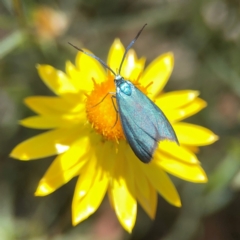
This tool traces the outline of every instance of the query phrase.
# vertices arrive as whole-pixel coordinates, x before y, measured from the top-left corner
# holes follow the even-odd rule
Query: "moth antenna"
[[[120,75],[122,66],[127,53],[129,50],[133,45],[140,35],[143,30],[147,24],[145,24],[141,29],[136,36],[131,42],[126,49],[120,64],[119,70],[118,74]]]
[[[114,75],[115,77],[116,75],[116,74],[103,60],[93,54],[87,52],[80,48],[79,48],[71,43],[69,42],[67,43],[70,45],[79,51],[80,51],[89,56],[95,59],[99,62],[106,68],[111,71]]]

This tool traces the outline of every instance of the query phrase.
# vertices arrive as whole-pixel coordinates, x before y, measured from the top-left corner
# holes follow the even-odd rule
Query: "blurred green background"
[[[91,239],[118,240],[124,239],[135,240],[234,240],[240,239],[240,85],[240,0],[114,0],[68,0],[39,1],[1,0],[0,5],[0,240],[60,240]],[[139,56],[147,56],[147,64],[163,52],[172,51],[175,57],[175,67],[169,82],[166,87],[166,91],[186,89],[200,90],[202,98],[208,102],[208,107],[187,121],[207,127],[220,136],[220,140],[212,145],[202,148],[198,156],[209,177],[209,184],[193,184],[173,178],[182,199],[183,208],[179,209],[171,206],[159,197],[158,211],[155,221],[151,221],[139,206],[137,222],[132,235],[126,234],[118,222],[106,199],[94,215],[76,227],[71,227],[71,202],[76,178],[49,196],[41,198],[33,195],[37,185],[53,158],[25,162],[17,161],[8,157],[12,148],[22,141],[40,132],[18,126],[18,120],[34,114],[22,104],[24,97],[35,95],[53,95],[41,81],[36,70],[36,63],[49,64],[64,71],[66,60],[74,61],[76,50],[68,45],[69,41],[80,47],[88,48],[101,58],[106,59],[109,48],[115,38],[119,37],[125,46],[133,39],[138,31],[146,22],[148,25],[134,46]]]

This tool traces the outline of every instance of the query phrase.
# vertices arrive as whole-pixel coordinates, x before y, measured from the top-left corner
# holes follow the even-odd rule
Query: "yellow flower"
[[[208,129],[197,125],[186,123],[180,121],[198,112],[206,106],[206,102],[198,97],[199,92],[190,90],[178,91],[166,93],[162,91],[172,71],[174,59],[172,53],[163,54],[157,58],[144,70],[145,58],[138,59],[134,50],[130,50],[124,62],[121,73],[124,78],[130,80],[161,108],[171,123],[177,135],[180,145],[167,141],[160,142],[152,160],[149,164],[143,164],[134,154],[125,139],[120,121],[113,127],[116,117],[116,113],[109,95],[103,100],[108,92],[115,92],[114,77],[109,71],[105,71],[99,62],[81,52],[77,54],[75,67],[70,61],[66,62],[66,73],[55,69],[48,65],[41,65],[37,67],[40,77],[57,96],[51,97],[38,96],[25,98],[25,104],[39,115],[23,119],[20,123],[24,126],[39,129],[51,129],[46,132],[21,143],[12,151],[11,156],[21,160],[31,160],[58,155],[41,180],[35,193],[38,197],[48,195],[76,176],[78,177],[72,204],[72,221],[74,226],[87,218],[97,210],[107,192],[111,204],[120,222],[129,233],[134,226],[136,218],[138,201],[150,218],[154,218],[156,210],[158,193],[172,205],[180,207],[181,203],[178,193],[166,172],[188,181],[199,183],[203,183],[208,180],[195,154],[198,150],[198,146],[208,145],[216,141],[218,137]],[[125,50],[120,40],[116,39],[110,48],[107,63],[116,73]]]

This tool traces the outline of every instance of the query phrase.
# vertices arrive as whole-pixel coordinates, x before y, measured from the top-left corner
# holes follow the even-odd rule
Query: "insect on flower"
[[[131,232],[136,222],[138,202],[151,219],[155,218],[158,197],[158,193],[169,203],[177,207],[181,206],[180,197],[168,174],[173,175],[186,181],[197,183],[207,183],[207,177],[195,153],[199,152],[199,147],[214,143],[219,138],[212,131],[204,127],[182,121],[195,114],[206,107],[207,103],[199,97],[199,92],[195,90],[184,90],[168,92],[163,91],[172,71],[174,63],[174,57],[171,51],[156,57],[145,69],[145,57],[138,58],[136,52],[131,48],[143,29],[143,27],[135,38],[126,49],[119,39],[115,39],[110,47],[106,63],[86,50],[79,49],[74,64],[67,59],[65,72],[47,64],[37,64],[37,70],[40,78],[54,94],[53,96],[29,96],[23,101],[35,114],[19,121],[21,125],[33,129],[41,129],[46,131],[21,142],[11,152],[11,157],[23,161],[29,161],[53,156],[55,158],[39,182],[35,192],[35,196],[47,196],[76,177],[78,178],[74,192],[72,204],[72,222],[74,226],[83,221],[96,212],[107,193],[110,202],[120,223],[126,231]],[[166,139],[171,141],[161,141]]]
[[[113,127],[115,126],[118,119],[118,115],[119,113],[122,128],[127,141],[135,154],[142,162],[149,163],[152,159],[159,142],[163,140],[169,140],[178,143],[177,137],[170,123],[160,108],[133,84],[121,76],[121,71],[124,60],[128,51],[133,45],[147,24],[145,24],[128,46],[125,51],[120,64],[119,69],[117,74],[102,60],[98,57],[79,48],[70,43],[69,44],[78,50],[100,62],[103,66],[112,72],[115,77],[114,81],[116,88],[116,93],[108,93],[102,100],[99,104],[105,99],[108,94],[112,94],[112,100],[113,106],[117,112],[117,116],[116,121]],[[117,108],[115,105],[113,98],[116,98]]]

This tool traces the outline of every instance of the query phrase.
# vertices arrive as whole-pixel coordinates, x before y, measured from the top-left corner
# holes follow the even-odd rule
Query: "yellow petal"
[[[175,123],[173,126],[176,133],[178,137],[179,142],[184,144],[187,145],[195,145],[200,146],[212,144],[214,142],[218,140],[218,136],[216,136],[213,132],[206,128],[202,127],[201,126],[187,123],[179,122],[180,123]]]
[[[39,96],[35,96],[33,97],[28,97],[24,99],[24,103],[31,109],[35,112],[42,115],[55,115],[73,112],[78,112],[83,110],[84,104],[80,103],[84,99],[80,99],[78,103],[72,104],[59,97],[47,97]]]
[[[80,177],[78,179],[75,189],[72,206],[76,207],[79,203],[82,198],[85,197],[92,185],[98,173],[99,168],[96,167],[97,163],[97,157],[95,154],[91,154],[89,157],[89,159],[87,165],[86,165],[81,173]]]
[[[166,140],[160,142],[158,148],[155,152],[154,154],[154,158],[158,159],[158,156],[157,156],[159,152],[163,152],[166,156],[167,155],[171,156],[179,160],[189,164],[198,164],[199,162],[196,156],[196,155],[184,148],[178,145],[174,142],[171,142]]]
[[[156,97],[162,90],[166,84],[172,72],[173,67],[174,63],[174,58],[173,53],[169,52],[162,55],[157,58],[147,67],[142,76],[140,80],[140,81],[143,86],[147,86],[149,83],[153,82],[149,88],[150,94],[154,97]]]
[[[154,219],[155,217],[157,206],[157,193],[156,191],[148,181],[144,173],[138,171],[139,176],[137,177],[135,177],[136,193],[137,198],[139,202],[151,219]]]
[[[151,219],[154,219],[156,213],[157,203],[157,193],[156,191],[149,182],[145,174],[139,165],[139,160],[132,152],[132,151],[127,144],[127,151],[125,151],[124,150],[126,159],[131,169],[133,169],[131,176],[133,177],[135,184],[135,188],[136,196],[139,202]]]
[[[137,56],[134,50],[132,49],[131,48],[128,52],[123,65],[122,67],[121,74],[126,80],[130,80],[134,81],[138,80],[138,78],[140,74],[143,71],[145,62],[145,58],[138,60]]]
[[[77,91],[82,91],[87,92],[91,91],[93,88],[93,81],[86,81],[86,79],[84,79],[84,75],[83,72],[85,71],[79,71],[76,66],[69,61],[67,61],[66,64],[66,72],[75,88],[79,90]]]
[[[169,121],[172,122],[176,122],[191,116],[195,114],[201,110],[206,107],[207,103],[203,100],[199,98],[196,98],[196,99],[187,105],[184,106],[180,108],[174,109],[166,109],[164,112],[164,113]]]
[[[72,204],[73,219],[72,220],[74,226],[85,219],[97,210],[106,192],[109,181],[109,176],[111,176],[112,167],[113,163],[110,158],[112,155],[112,150],[109,145],[102,142],[100,138],[95,139],[95,154],[93,151],[92,154],[91,159],[88,160],[86,167],[81,171],[81,175],[77,183]],[[109,152],[109,157],[106,157],[106,152]]]
[[[138,60],[135,64],[135,66],[133,70],[132,70],[130,75],[128,79],[134,82],[135,81],[139,79],[144,69],[146,59],[144,58],[142,58]]]
[[[76,57],[76,65],[79,71],[81,72],[82,76],[82,78],[78,80],[81,81],[81,87],[83,87],[85,91],[86,90],[92,91],[93,89],[93,79],[96,83],[100,83],[106,80],[106,73],[102,66],[98,61],[91,57],[79,51]],[[89,52],[91,52],[85,49],[84,49],[85,51]],[[84,86],[85,84],[85,88]]]
[[[115,210],[117,216],[124,229],[130,233],[135,225],[137,209],[137,203],[134,194],[135,189],[134,187],[133,172],[125,158],[121,149],[119,149],[116,160],[115,165],[115,170],[114,177],[110,185],[110,193],[111,201]]]
[[[125,50],[124,46],[123,45],[119,39],[115,39],[111,47],[110,48],[107,61],[107,64],[117,75],[118,73],[121,61],[123,57]]]
[[[80,178],[78,180],[75,190],[73,201],[73,205],[78,205],[78,204],[82,198],[86,195],[96,177],[98,173],[98,171],[104,172],[107,174],[112,171],[111,170],[112,166],[115,162],[110,160],[112,160],[113,152],[108,143],[104,142],[102,142],[100,137],[98,138],[95,137],[94,142],[92,138],[91,141],[91,146],[94,145],[94,146],[95,147],[90,149],[90,145],[89,147],[89,151],[91,151],[87,154],[89,155],[87,164],[81,172]],[[107,151],[108,155],[106,157],[106,153]]]
[[[181,144],[181,147],[185,148],[189,151],[193,152],[194,153],[199,153],[200,150],[199,147],[191,145],[187,145]]]
[[[80,114],[70,115],[49,116],[37,116],[29,117],[20,121],[20,124],[23,126],[31,128],[42,129],[61,128],[68,128],[68,127],[72,128],[74,124],[75,125],[84,124],[86,121],[85,111]]]
[[[41,179],[35,192],[35,196],[45,196],[53,192],[63,185],[70,181],[72,178],[78,175],[85,162],[81,162],[79,163],[73,167],[63,172],[58,172],[58,175],[54,174],[56,175],[50,179],[46,179],[45,175],[42,179]]]
[[[145,164],[143,163],[138,159],[130,148],[127,149],[128,158],[135,162],[134,165],[135,163],[138,167],[135,169],[142,169],[142,171],[148,179],[150,183],[158,192],[161,195],[171,204],[180,208],[181,204],[180,198],[175,187],[166,173],[160,168],[156,165],[155,161],[152,160],[149,164]]]
[[[88,154],[90,147],[89,137],[86,136],[72,144],[68,151],[64,153],[59,155],[53,162],[43,177],[40,181],[37,189],[35,193],[36,196],[44,196],[49,194],[72,179],[75,176],[79,173],[89,158],[89,154]]]
[[[184,90],[180,91],[174,91],[167,93],[162,94],[160,97],[156,98],[155,104],[156,103],[163,111],[166,109],[173,109],[182,107],[188,104],[194,100],[199,94],[199,92],[198,91],[188,90]]]
[[[147,176],[149,180],[152,185],[164,199],[174,206],[179,207],[181,206],[181,201],[177,191],[175,187],[166,173],[153,161],[151,163],[146,165],[147,164],[140,163],[141,166]]]
[[[44,82],[56,95],[61,95],[59,96],[69,93],[77,93],[78,91],[71,82],[65,73],[59,70],[56,70],[56,69],[49,65],[38,65],[37,68],[39,74],[41,78]]]
[[[46,132],[47,133],[40,134],[36,136],[24,141],[16,146],[12,151],[10,155],[13,159],[14,158],[21,160],[33,160],[46,157],[51,156],[62,153],[68,150],[70,146],[81,134],[81,128],[74,128],[72,129],[59,129]]]
[[[193,182],[198,183],[203,183],[207,182],[207,177],[204,171],[201,167],[200,165],[195,164],[195,165],[183,163],[184,162],[179,161],[176,159],[171,159],[170,157],[163,154],[162,153],[160,157],[159,155],[159,160],[156,161],[156,163],[159,167],[172,174],[184,180]]]
[[[76,225],[87,218],[91,215],[97,210],[101,203],[105,195],[109,181],[109,180],[105,173],[98,169],[97,175],[93,183],[89,189],[88,189],[87,193],[84,198],[80,199],[82,200],[78,202],[78,205],[75,201],[72,207],[72,222],[74,226]]]

